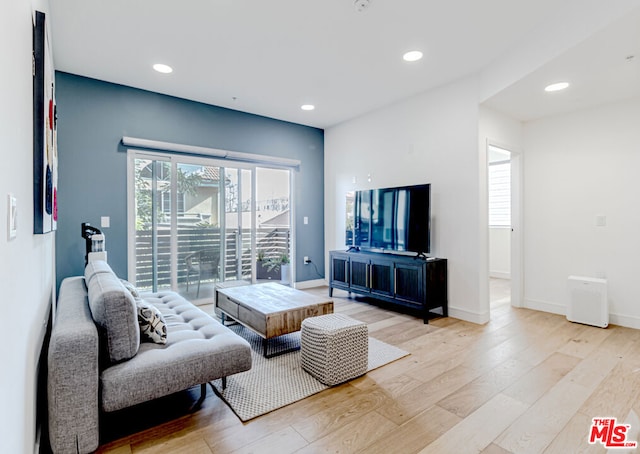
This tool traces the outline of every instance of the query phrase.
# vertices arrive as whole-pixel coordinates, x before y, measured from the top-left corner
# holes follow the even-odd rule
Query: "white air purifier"
[[[566,317],[569,321],[604,328],[608,326],[609,320],[609,316],[607,292],[607,281],[602,279],[578,276],[569,276],[568,281],[568,300]]]

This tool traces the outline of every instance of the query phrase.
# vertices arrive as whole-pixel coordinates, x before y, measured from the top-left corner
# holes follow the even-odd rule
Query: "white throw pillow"
[[[160,311],[153,305],[142,299],[137,299],[136,302],[137,305],[138,319],[141,335],[141,341],[150,341],[159,344],[166,344],[167,340],[167,329],[165,320]]]

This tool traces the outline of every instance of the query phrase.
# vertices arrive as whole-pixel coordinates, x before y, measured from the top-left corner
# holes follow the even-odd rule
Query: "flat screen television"
[[[346,238],[347,246],[365,249],[410,252],[425,254],[430,252],[430,184],[417,185],[389,188],[356,191],[353,198],[353,222],[348,222]]]

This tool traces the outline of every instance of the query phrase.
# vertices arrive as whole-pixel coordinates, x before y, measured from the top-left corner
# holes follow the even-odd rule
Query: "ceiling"
[[[528,121],[629,98],[640,97],[640,8],[596,33],[584,41],[488,100],[483,104],[523,121]],[[570,86],[564,91],[547,93],[542,89],[549,84],[561,81],[569,82]]]
[[[332,126],[375,109],[479,71],[510,50],[550,18],[556,0],[516,2],[512,0],[371,0],[368,7],[359,13],[352,0],[182,0],[52,0],[50,18],[55,66],[58,70],[320,128]],[[586,85],[633,67],[635,73],[622,76],[627,86],[629,77],[638,76],[638,45],[639,15],[624,26],[598,36],[550,64],[490,100],[486,104],[524,120],[546,115],[540,86],[557,77],[569,78],[573,85],[563,96],[581,97],[580,79],[587,74]],[[426,57],[410,64],[402,60],[403,52],[420,48]],[[175,68],[172,74],[161,74],[151,70],[154,63],[165,63]],[[317,109],[307,112],[300,109],[301,104],[314,104]],[[637,52],[635,60],[619,62],[631,52]],[[635,47],[619,43],[635,40]],[[623,92],[621,80],[616,91]]]

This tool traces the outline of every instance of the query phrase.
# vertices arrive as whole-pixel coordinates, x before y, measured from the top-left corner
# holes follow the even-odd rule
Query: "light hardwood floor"
[[[366,322],[371,336],[409,351],[411,355],[350,381],[243,424],[211,390],[201,409],[189,414],[189,407],[198,396],[196,391],[183,393],[107,417],[103,424],[108,442],[100,447],[100,453],[317,453],[321,452],[344,453],[544,453],[606,452],[602,445],[588,445],[587,438],[592,417],[612,416],[623,422],[632,409],[640,415],[640,331],[614,326],[604,329],[570,323],[562,316],[502,305],[492,308],[491,322],[482,326],[450,318],[435,319],[425,326],[421,319],[375,306],[335,290],[335,310]],[[326,295],[327,287],[309,291]],[[634,434],[640,429],[631,427]]]
[[[492,310],[503,304],[510,304],[511,298],[511,279],[494,278],[490,278],[489,282],[490,298],[490,303]]]

